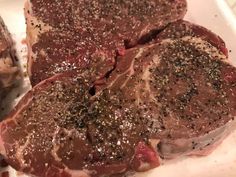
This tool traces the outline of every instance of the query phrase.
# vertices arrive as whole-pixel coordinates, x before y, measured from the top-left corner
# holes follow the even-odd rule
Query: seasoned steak
[[[15,64],[16,60],[15,55],[15,51],[13,46],[13,42],[11,38],[11,36],[6,27],[1,17],[0,18],[0,100],[5,96],[14,82],[16,77],[17,71],[18,70]]]
[[[130,104],[136,104],[137,108],[144,111],[144,115],[148,116],[151,122],[151,138],[160,140],[157,146],[159,154],[164,158],[172,158],[184,154],[201,154],[201,150],[221,140],[231,131],[230,126],[233,126],[233,121],[236,115],[236,68],[230,64],[227,58],[227,50],[223,41],[215,34],[204,28],[185,21],[179,21],[170,25],[161,33],[156,38],[156,43],[138,47],[126,51],[125,55],[118,58],[116,69],[112,72],[107,84],[105,87],[114,90],[119,90],[123,93],[125,98],[129,100]],[[100,90],[101,86],[96,88]]]
[[[91,78],[95,80],[97,78],[102,77],[114,67],[116,53],[122,52],[123,48],[128,48],[147,41],[161,29],[171,22],[182,19],[186,12],[186,0],[131,0],[127,1],[121,0],[93,0],[89,1],[85,0],[53,0],[28,0],[25,10],[27,22],[27,38],[29,51],[28,68],[28,72],[30,76],[32,85],[34,85],[43,80],[58,73],[68,70],[77,70],[80,74],[84,70],[90,70]]]
[[[16,170],[42,177],[62,176],[65,177],[70,176],[93,177],[110,176],[115,174],[121,176],[128,171],[144,171],[159,165],[159,161],[153,148],[148,141],[147,136],[147,127],[144,126],[148,120],[141,116],[131,104],[126,106],[124,101],[119,93],[112,93],[107,90],[93,98],[89,93],[90,84],[88,80],[82,76],[75,77],[63,74],[64,75],[57,75],[40,83],[22,99],[16,108],[1,125],[1,138],[3,145],[1,149],[1,154],[4,154],[9,164],[15,168]],[[120,105],[125,105],[125,108]]]
[[[236,68],[229,63],[223,49],[224,43],[213,43],[208,39],[190,29],[200,28],[208,36],[214,36],[218,39],[212,32],[184,21],[180,22],[168,27],[175,33],[179,26],[186,27],[186,31],[181,31],[182,35],[177,38],[161,34],[156,43],[140,46],[127,50],[123,56],[118,57],[117,65],[104,86],[97,87],[95,95],[91,95],[91,88],[94,87],[87,72],[80,75],[73,73],[65,73],[57,75],[40,83],[22,99],[16,108],[0,126],[1,134],[0,152],[6,157],[9,164],[19,171],[42,177],[62,176],[69,177],[75,176],[88,177],[107,177],[118,176],[122,177],[131,172],[145,171],[158,166],[161,158],[171,158],[181,155],[201,153],[204,148],[217,143],[230,132],[230,128],[234,125],[233,119],[236,115]]]

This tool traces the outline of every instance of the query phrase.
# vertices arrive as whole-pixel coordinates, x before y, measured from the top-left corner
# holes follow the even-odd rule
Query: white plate
[[[192,157],[174,160],[154,170],[141,174],[136,175],[136,177],[236,177],[236,131],[227,138],[224,141],[213,153],[205,157],[192,158]],[[221,36],[225,41],[228,48],[231,52],[229,53],[231,61],[236,65],[236,44],[236,19],[233,12],[224,0],[188,0],[189,7],[186,19],[204,26],[210,29]],[[22,66],[26,63],[26,59],[25,55],[26,47],[21,44],[22,39],[25,37],[25,23],[23,13],[24,0],[0,0],[0,14],[4,19],[16,42],[18,55],[19,55]],[[23,93],[30,88],[28,82],[29,84],[27,77],[25,80],[25,84],[22,91]],[[16,175],[15,171],[11,169],[10,177],[15,177],[20,175]],[[236,0],[226,0],[231,2]]]

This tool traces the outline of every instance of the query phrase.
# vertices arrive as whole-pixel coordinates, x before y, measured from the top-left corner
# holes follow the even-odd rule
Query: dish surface
[[[137,174],[136,177],[200,177],[198,176],[207,177],[236,177],[236,130],[230,136],[226,138],[222,144],[211,154],[205,157],[190,157],[169,161],[164,165],[149,172]],[[233,47],[236,46],[236,17],[224,0],[188,0],[188,12],[185,19],[206,27],[219,35],[224,39],[229,50],[229,57],[232,63],[236,66],[236,49]],[[27,57],[26,56],[26,46],[22,45],[22,41],[25,37],[25,22],[23,12],[24,0],[0,0],[0,13],[13,36],[13,37],[16,42],[17,52],[19,56],[22,68],[22,70],[25,70]],[[21,95],[30,89],[28,78],[24,78],[23,86],[14,90],[7,100],[14,100],[12,107],[20,98],[15,99],[16,95],[20,93]],[[14,170],[10,169],[10,177],[16,177],[20,176],[22,177],[26,175],[17,174]]]

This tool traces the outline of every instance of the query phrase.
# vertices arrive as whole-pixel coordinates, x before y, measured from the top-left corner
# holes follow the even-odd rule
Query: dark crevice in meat
[[[141,36],[139,38],[137,41],[137,43],[133,43],[128,39],[124,40],[124,43],[125,49],[128,49],[136,47],[138,45],[144,45],[154,40],[158,35],[160,33],[166,28],[169,24],[168,25],[164,27],[161,29],[154,29],[149,32],[148,33]]]
[[[96,94],[96,87],[94,86],[89,89],[89,93],[92,97],[93,96]]]
[[[163,31],[165,27],[161,29],[154,29],[147,33],[139,37],[139,38],[136,43],[131,43],[133,42],[129,39],[125,39],[124,41],[124,45],[125,49],[128,49],[136,47],[138,45],[143,45],[148,43],[155,39],[158,34],[162,31]]]
[[[140,38],[138,41],[139,46],[140,45],[143,45],[148,43],[154,40],[158,35],[159,34],[164,30],[167,26],[166,27],[162,29],[159,29],[155,30],[157,29],[150,31],[151,32],[141,37]]]
[[[8,166],[8,164],[5,159],[4,160],[2,156],[0,156],[0,167],[3,168],[9,167]]]
[[[130,48],[134,46],[130,45],[130,40],[129,39],[125,39],[124,41],[124,45],[125,49],[129,49]]]
[[[117,58],[120,56],[125,55],[126,49],[120,49],[116,51],[116,53],[113,66],[111,68],[108,72],[107,70],[107,73],[104,74],[104,77],[97,79],[99,80],[94,81],[92,88],[89,91],[89,92],[91,95],[95,95],[97,93],[95,92],[100,90],[100,86],[101,87],[105,84],[107,80],[116,68],[117,66]]]
[[[111,74],[115,69],[117,65],[117,57],[121,55],[121,53],[119,53],[119,51],[116,52],[115,61],[112,68],[111,69],[111,70],[106,73],[104,78],[106,78],[106,79],[110,77]],[[121,52],[125,52],[125,49],[121,49],[124,50]]]

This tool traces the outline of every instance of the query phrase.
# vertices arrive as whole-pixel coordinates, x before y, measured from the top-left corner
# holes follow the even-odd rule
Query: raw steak
[[[161,157],[166,158],[173,158],[180,155],[189,155],[194,154],[201,155],[205,155],[206,149],[210,151],[209,146],[219,143],[231,131],[230,127],[234,125],[233,121],[236,115],[236,68],[229,63],[227,58],[228,52],[222,39],[218,36],[203,27],[184,21],[179,21],[170,25],[156,37],[156,43],[151,44],[134,48],[127,51],[124,56],[118,58],[116,69],[112,72],[107,85],[110,90],[120,90],[124,95],[124,97],[130,100],[130,104],[135,104],[142,109],[152,122],[152,129],[154,132],[154,139],[160,139],[157,149]],[[102,89],[97,86],[98,90]]]
[[[33,86],[43,80],[58,73],[68,70],[77,70],[80,74],[84,70],[90,70],[93,79],[102,77],[114,67],[116,52],[121,52],[126,48],[132,47],[139,43],[143,43],[149,40],[151,37],[168,24],[179,19],[182,19],[186,12],[186,0],[131,0],[127,1],[123,0],[66,0],[28,0],[25,11],[27,22],[27,40],[29,52],[28,67],[28,72]]]
[[[236,113],[236,68],[229,63],[225,54],[226,50],[219,37],[204,28],[186,22],[181,21],[168,27],[157,38],[156,43],[140,46],[127,50],[123,56],[118,57],[117,65],[107,82],[105,86],[100,86],[93,97],[90,91],[93,86],[87,73],[79,75],[72,73],[65,73],[57,75],[40,83],[22,99],[15,109],[1,125],[1,152],[6,158],[9,164],[20,171],[42,177],[74,176],[85,177],[123,177],[132,172],[145,171],[160,165],[160,158],[171,158],[181,155],[186,155],[200,153],[206,148],[217,143],[230,132]],[[178,37],[166,35],[169,30],[175,33]],[[180,26],[186,31],[177,32]],[[213,36],[208,38],[203,36]],[[221,41],[219,43],[211,41]]]
[[[9,90],[11,86],[12,86],[14,82],[16,77],[17,71],[18,70],[15,64],[16,60],[14,47],[13,46],[13,42],[11,38],[11,36],[6,27],[1,17],[0,18],[0,100],[4,97]]]
[[[121,106],[126,104],[119,93],[112,93],[107,90],[93,98],[89,93],[90,84],[88,80],[82,76],[73,77],[67,74],[58,75],[46,80],[39,84],[23,98],[15,109],[1,125],[1,152],[6,158],[9,164],[17,170],[23,172],[41,177],[67,177],[71,176],[86,177],[116,176],[123,176],[128,171],[144,171],[159,165],[159,161],[155,151],[148,141],[147,136],[147,127],[144,126],[149,120],[139,116],[140,115],[132,105],[128,105],[125,109]]]

